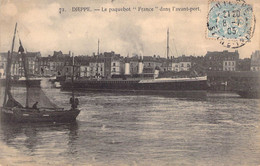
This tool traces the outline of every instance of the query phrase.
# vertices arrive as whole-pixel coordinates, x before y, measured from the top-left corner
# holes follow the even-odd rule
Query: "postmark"
[[[250,41],[253,36],[255,27],[255,17],[253,13],[253,6],[244,2],[246,1],[237,0],[235,1],[213,1],[209,2],[210,8],[208,15],[207,30],[207,38],[212,39],[218,40],[224,47],[231,48],[238,48],[243,46]]]

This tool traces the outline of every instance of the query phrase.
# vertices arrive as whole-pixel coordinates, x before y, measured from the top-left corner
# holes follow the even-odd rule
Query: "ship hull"
[[[72,88],[76,89],[77,90],[96,90],[129,91],[140,91],[161,92],[166,92],[187,91],[206,91],[208,86],[207,84],[207,80],[205,79],[197,79],[193,78],[195,79],[189,79],[177,80],[171,79],[165,80],[161,79],[149,80],[130,80],[132,81],[124,80],[77,80],[73,83],[69,81],[65,81],[60,87],[64,90],[72,90]]]
[[[260,92],[258,91],[236,91],[237,93],[238,94],[243,98],[258,99],[260,98]]]
[[[68,122],[72,122],[76,120],[76,118],[80,112],[81,111],[77,109],[65,110],[59,110],[59,111],[44,109],[41,110],[37,109],[15,108],[8,108],[2,107],[1,110],[1,119],[8,122],[28,123],[41,122],[60,122],[64,123]]]

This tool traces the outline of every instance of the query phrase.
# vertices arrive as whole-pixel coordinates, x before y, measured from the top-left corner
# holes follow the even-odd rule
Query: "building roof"
[[[239,58],[239,54],[237,50],[234,52],[230,52],[226,50],[225,50],[221,52],[216,51],[212,52],[208,51],[205,56],[205,58],[212,58],[212,60],[225,60],[223,59],[228,60],[230,58],[234,58],[234,60],[240,59]]]
[[[28,57],[41,57],[41,53],[39,52],[27,52],[26,55]]]

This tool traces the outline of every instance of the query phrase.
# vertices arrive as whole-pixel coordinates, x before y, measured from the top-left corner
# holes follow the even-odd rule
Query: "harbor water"
[[[79,108],[81,111],[75,123],[69,124],[50,123],[46,124],[12,124],[1,122],[0,131],[0,166],[13,165],[17,166],[26,165],[55,165],[59,166],[68,165],[127,165],[132,166],[139,165],[143,166],[158,165],[253,165],[260,165],[260,112],[259,99],[244,99],[235,94],[210,94],[205,98],[179,98],[157,94],[151,95],[146,95],[127,93],[97,92],[76,92],[75,95],[79,98],[80,102]],[[42,89],[52,101],[61,107],[70,108],[69,101],[71,93],[47,86]],[[26,92],[21,88],[12,89],[17,98],[24,98]],[[1,87],[1,104],[3,101],[4,87]]]

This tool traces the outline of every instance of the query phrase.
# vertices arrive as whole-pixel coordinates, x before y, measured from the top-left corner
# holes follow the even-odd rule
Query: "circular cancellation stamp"
[[[221,1],[213,0],[215,1],[210,1],[209,6],[210,4],[210,10],[208,14],[207,31],[207,38],[212,39],[218,40],[222,45],[228,48],[238,48],[243,46],[250,41],[253,36],[255,27],[255,17],[253,13],[253,9],[252,5],[248,4],[243,0],[229,1]]]

